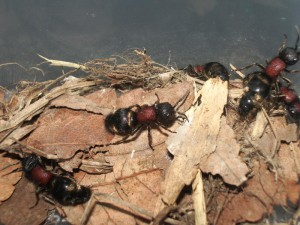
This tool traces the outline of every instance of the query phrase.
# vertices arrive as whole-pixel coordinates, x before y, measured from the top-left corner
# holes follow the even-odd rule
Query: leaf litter
[[[119,57],[94,60],[83,65],[45,58],[41,56],[50,66],[60,66],[65,65],[74,69],[53,81],[38,83],[21,83],[15,93],[2,89],[0,130],[2,153],[0,159],[7,153],[14,156],[13,165],[0,170],[0,184],[5,186],[0,193],[2,210],[7,206],[41,215],[36,221],[43,221],[46,217],[45,213],[34,212],[34,210],[47,210],[56,206],[72,224],[218,224],[233,224],[247,222],[256,222],[273,213],[275,206],[279,205],[287,209],[299,201],[299,191],[300,159],[297,125],[287,124],[283,116],[271,116],[261,111],[253,122],[240,119],[235,109],[242,92],[241,80],[235,80],[229,83],[216,79],[211,79],[196,87],[193,79],[189,79],[182,71],[156,63],[143,51],[136,50]],[[28,189],[14,188],[21,176],[19,158],[31,153],[56,161],[63,170],[72,172],[78,183],[92,187],[93,196],[87,204],[69,207],[39,203],[38,208],[29,209],[29,201],[34,202],[34,197],[27,197],[18,204],[14,204]],[[145,104],[152,105],[158,102],[169,102],[173,105],[188,92],[188,97],[178,110],[189,117],[185,123],[176,123],[168,129],[177,133],[155,127],[151,129],[154,151],[149,148],[147,128],[123,143],[112,145],[108,144],[120,141],[123,137],[111,135],[105,128],[104,120],[107,115],[119,108]],[[81,78],[70,77],[81,69],[86,75]],[[12,221],[11,215],[1,214],[5,216],[0,221]],[[16,186],[25,187],[26,183],[23,178]]]

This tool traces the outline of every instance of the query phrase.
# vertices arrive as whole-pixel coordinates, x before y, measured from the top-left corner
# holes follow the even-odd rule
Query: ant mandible
[[[136,137],[135,133],[136,134],[142,130],[147,126],[148,134],[148,142],[149,146],[153,151],[151,129],[153,126],[159,129],[161,127],[169,131],[174,133],[175,132],[168,129],[176,120],[182,119],[182,121],[187,120],[186,115],[177,111],[180,106],[184,103],[189,94],[189,91],[173,106],[168,102],[162,102],[161,104],[158,96],[156,93],[157,101],[152,105],[134,105],[127,108],[121,108],[114,112],[108,115],[105,119],[105,124],[106,128],[110,133],[125,136],[122,140],[117,142],[111,143],[108,145],[113,145],[121,143],[128,141],[127,139],[131,136]]]

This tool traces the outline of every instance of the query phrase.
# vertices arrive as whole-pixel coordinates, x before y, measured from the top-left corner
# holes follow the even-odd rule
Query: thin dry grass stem
[[[231,64],[229,64],[232,70],[238,74],[243,80],[246,76],[234,66]]]
[[[128,208],[134,212],[137,216],[141,216],[145,218],[145,219],[152,220],[153,216],[153,214],[144,209],[143,209],[139,206],[132,204],[128,202],[124,201],[109,194],[103,193],[94,193],[94,195],[98,202],[101,204],[101,202],[105,202],[106,203],[107,201],[113,205],[124,207]]]
[[[297,156],[295,151],[294,144],[292,141],[289,145],[289,147],[293,155],[294,160],[297,174],[300,179],[300,167]]]
[[[23,143],[18,140],[15,139],[15,142],[19,144],[21,147],[25,148],[25,150],[22,151],[25,152],[26,152],[26,149],[27,149],[31,151],[29,152],[32,153],[32,152],[38,155],[48,159],[52,159],[56,160],[59,159],[57,155],[47,154],[45,153],[41,150],[31,146],[27,145]]]
[[[39,64],[40,65],[47,63],[51,66],[60,67],[65,67],[79,69],[86,71],[88,71],[91,69],[83,65],[71,62],[63,61],[59,60],[49,59],[39,54],[36,54],[41,58],[45,60],[45,61]]]
[[[42,97],[36,101],[31,104],[29,104],[19,112],[17,114],[13,115],[11,119],[7,121],[1,121],[0,126],[0,132],[7,130],[8,130],[17,126],[22,123],[29,118],[31,118],[35,115],[41,113],[43,109],[47,106],[50,101],[60,96],[69,91],[72,91],[77,90],[84,87],[88,87],[95,86],[97,82],[93,81],[80,81],[72,83],[71,83],[60,86],[55,88],[50,92],[46,94]]]
[[[23,69],[24,71],[28,72],[28,71],[25,67],[20,64],[16,62],[12,62],[8,63],[0,64],[0,67],[7,66],[16,65]]]
[[[276,144],[275,142],[272,152],[271,157],[274,158],[280,146],[280,141],[272,123],[269,116],[268,115],[265,109],[264,108],[263,106],[261,110],[263,111],[263,112],[266,118],[267,119],[271,129],[273,133],[276,140]]]

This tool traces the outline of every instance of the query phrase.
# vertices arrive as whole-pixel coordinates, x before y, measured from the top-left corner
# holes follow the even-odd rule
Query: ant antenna
[[[298,45],[300,33],[299,27],[296,25],[295,26],[297,33],[297,38],[295,46],[295,50],[297,51],[298,49]],[[298,54],[299,54],[299,53],[298,52]]]
[[[184,103],[186,100],[190,92],[189,90],[188,90],[185,95],[176,102],[174,106],[173,106],[175,110],[179,109]]]
[[[287,40],[288,38],[286,34],[284,34],[284,39],[281,44],[278,50],[278,54],[279,53],[285,48],[287,44]]]

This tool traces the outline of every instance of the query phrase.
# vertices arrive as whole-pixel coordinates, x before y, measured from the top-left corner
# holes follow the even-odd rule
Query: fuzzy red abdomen
[[[155,107],[153,106],[144,106],[140,109],[141,110],[137,112],[137,119],[139,123],[146,123],[151,122],[156,120],[156,114]]]
[[[282,98],[282,100],[286,103],[290,103],[296,100],[297,99],[297,95],[295,91],[292,89],[285,87],[281,87],[280,90],[281,95],[283,95]]]
[[[194,71],[197,73],[202,73],[204,71],[204,67],[199,65],[195,65],[197,66],[194,66]]]
[[[47,185],[50,181],[52,179],[53,175],[51,172],[47,171],[42,167],[38,165],[32,169],[30,174],[32,179],[37,183],[40,185]]]
[[[270,63],[266,66],[265,71],[269,77],[274,79],[278,77],[281,71],[282,72],[286,67],[286,65],[283,60],[282,60],[278,57],[274,57],[276,58],[272,59]]]

